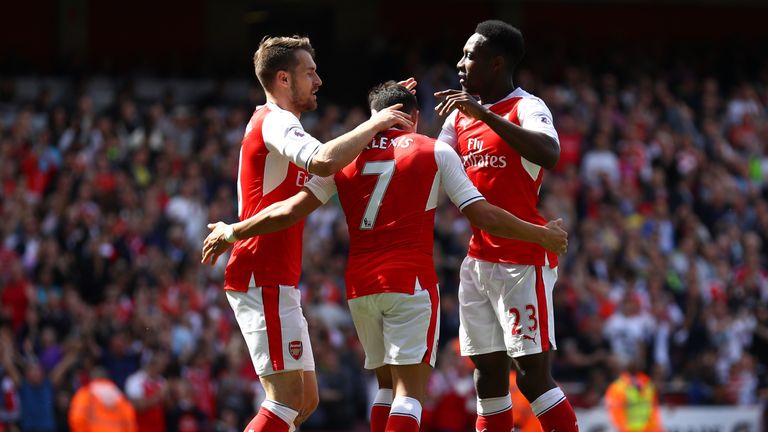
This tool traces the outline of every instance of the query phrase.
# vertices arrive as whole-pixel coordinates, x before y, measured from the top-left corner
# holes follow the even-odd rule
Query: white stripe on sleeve
[[[443,125],[440,133],[437,139],[439,141],[441,141],[447,144],[452,148],[456,148],[458,144],[457,135],[455,128],[455,122],[458,110],[453,110],[447,117]]]
[[[546,105],[541,99],[534,97],[524,97],[518,104],[518,108],[517,112],[521,127],[530,130],[544,133],[553,138],[559,144],[559,138],[553,122],[552,114]]]
[[[461,210],[468,205],[476,201],[485,199],[467,176],[460,158],[456,151],[446,143],[438,140],[435,144],[435,156],[441,181],[446,192],[450,200]]]
[[[274,110],[267,114],[262,125],[262,132],[266,146],[272,151],[278,153],[292,161],[296,165],[304,169],[308,169],[310,162],[319,149],[322,143],[305,131],[297,118],[291,113],[275,107]]]

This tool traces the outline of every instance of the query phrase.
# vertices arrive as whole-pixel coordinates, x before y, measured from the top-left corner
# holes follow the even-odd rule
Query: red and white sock
[[[543,431],[548,432],[578,432],[578,423],[573,409],[562,391],[558,386],[544,393],[531,403],[531,408],[541,424]]]
[[[478,414],[475,427],[477,432],[510,432],[513,427],[512,403],[510,393],[505,396],[492,398],[477,399],[477,412]]]
[[[295,429],[294,422],[299,413],[287,406],[278,402],[270,400],[264,400],[258,413],[245,428],[244,432],[293,432]]]
[[[397,396],[393,400],[388,420],[386,425],[385,432],[419,432],[422,409],[420,402],[416,399],[404,396]]]
[[[370,418],[370,432],[384,432],[387,424],[393,399],[393,393],[392,389],[385,389],[383,388],[378,390],[371,409]]]

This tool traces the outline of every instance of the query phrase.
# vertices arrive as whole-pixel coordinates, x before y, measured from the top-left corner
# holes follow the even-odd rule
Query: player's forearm
[[[547,230],[543,227],[523,220],[500,208],[495,207],[489,228],[486,231],[496,236],[541,244],[542,240],[546,234]]]
[[[559,145],[553,138],[543,133],[525,129],[488,110],[481,120],[485,123],[509,145],[517,151],[522,156],[529,161],[548,169],[553,168],[559,159],[560,151]]]
[[[353,130],[322,145],[315,156],[312,159],[309,166],[309,171],[313,174],[319,175],[323,177],[334,174],[353,161],[370,142],[378,131],[374,123],[369,120],[361,124]]]
[[[265,208],[255,215],[243,221],[232,224],[235,239],[241,240],[259,235],[267,234],[279,231],[287,228],[297,223],[323,204],[323,203],[312,194],[306,190],[302,190],[295,195],[285,200],[274,203]]]
[[[540,244],[547,232],[546,228],[538,225],[527,222],[500,208],[485,201],[479,201],[464,208],[463,212],[468,218],[473,225],[495,236],[531,242]]]
[[[234,234],[235,238],[241,240],[260,235],[276,232],[289,227],[293,225],[302,219],[301,215],[294,214],[291,210],[291,206],[285,201],[275,203],[267,207],[255,215],[243,221],[233,224]]]

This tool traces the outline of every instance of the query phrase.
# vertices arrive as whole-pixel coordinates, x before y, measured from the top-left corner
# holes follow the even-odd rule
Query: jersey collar
[[[492,106],[503,102],[516,97],[523,97],[528,93],[519,87],[516,88],[516,89],[511,92],[506,96],[500,100],[493,103],[487,104],[483,104],[483,106],[487,108]]]
[[[291,115],[299,120],[292,112],[284,109],[280,107],[275,103],[271,101],[266,101],[266,102],[263,106],[269,107],[268,108],[272,111],[279,111],[284,112]]]

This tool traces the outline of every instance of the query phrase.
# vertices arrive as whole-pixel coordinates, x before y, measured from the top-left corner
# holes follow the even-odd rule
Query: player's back
[[[417,277],[421,286],[437,284],[432,255],[434,219],[437,196],[437,163],[435,157],[435,140],[422,135],[392,129],[376,136],[356,160],[335,175],[335,182],[341,204],[345,214],[350,236],[350,249],[347,270],[347,289],[349,298],[383,292],[413,292]]]

